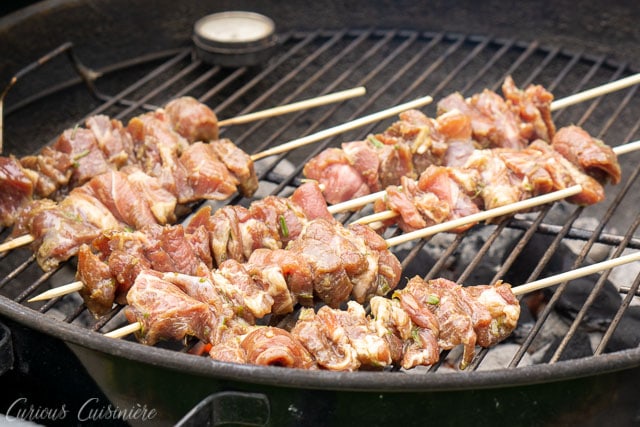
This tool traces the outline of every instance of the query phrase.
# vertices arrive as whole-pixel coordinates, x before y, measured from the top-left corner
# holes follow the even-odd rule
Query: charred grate
[[[156,107],[177,96],[190,95],[210,104],[221,119],[358,85],[367,86],[367,97],[251,124],[223,129],[223,133],[250,154],[429,93],[436,99],[457,90],[466,95],[488,88],[497,89],[507,75],[512,75],[519,86],[540,82],[559,98],[633,73],[627,65],[605,57],[527,42],[471,35],[387,30],[344,30],[283,33],[278,53],[263,67],[230,69],[204,64],[190,48],[157,53],[94,70],[77,60],[70,44],[59,49],[67,58],[52,56],[45,65],[22,76],[5,100],[5,152],[17,155],[30,154],[88,115],[102,113],[125,119]],[[395,252],[403,262],[406,276],[443,277],[473,285],[502,279],[518,284],[607,257],[617,256],[627,249],[639,249],[638,220],[639,168],[632,153],[622,158],[623,184],[607,188],[607,201],[587,209],[562,203],[494,225],[479,225],[463,235],[440,235],[400,247]],[[510,340],[508,355],[488,364],[487,357],[501,348],[481,351],[471,369],[513,368],[528,363],[551,363],[568,358],[597,357],[603,353],[637,347],[640,337],[638,333],[623,338],[617,333],[622,323],[639,322],[634,296],[638,294],[638,271],[632,267],[617,275],[606,273],[579,284],[570,283],[523,299],[529,311]],[[44,276],[28,250],[21,249],[2,255],[0,289],[3,301],[12,300],[34,310],[33,315],[56,319],[75,326],[100,331],[120,325],[119,309],[95,322],[78,300],[69,296],[34,305],[25,302],[31,295],[74,280],[75,265],[71,262]],[[576,123],[613,146],[638,138],[640,102],[635,87],[556,112],[554,118],[559,126]],[[326,147],[361,138],[371,131],[384,129],[393,119],[353,131],[311,146],[259,162],[260,197],[270,194],[287,195],[298,183],[305,162]],[[44,68],[69,69],[69,75],[40,86]],[[457,356],[453,350],[432,372],[454,364]],[[546,331],[549,323],[561,323],[561,331]],[[598,301],[605,299],[617,301],[604,309]],[[237,198],[227,203],[249,204],[250,200]],[[10,311],[5,304],[0,304],[3,315]],[[433,116],[435,104],[424,109]],[[534,353],[539,360],[524,362]],[[589,350],[581,351],[586,338]],[[345,223],[353,216],[341,215]]]

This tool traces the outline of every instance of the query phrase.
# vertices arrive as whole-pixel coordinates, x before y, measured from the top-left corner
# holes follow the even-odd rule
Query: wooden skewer
[[[34,237],[30,235],[23,235],[18,237],[17,237],[4,243],[0,244],[0,252],[4,252],[23,246],[27,245],[34,241]]]
[[[604,261],[594,264],[569,271],[552,276],[512,288],[514,295],[520,295],[575,279],[586,276],[606,270],[612,269],[618,266],[636,261],[640,261],[640,250],[633,253]]]
[[[393,237],[386,240],[388,246],[396,246],[413,240],[430,236],[468,224],[485,220],[487,219],[501,216],[521,210],[527,209],[562,199],[580,193],[583,188],[579,185],[575,185],[565,189],[546,194],[514,203],[463,217]]]
[[[263,119],[277,116],[297,111],[316,107],[341,101],[352,98],[362,96],[367,93],[364,86],[354,88],[321,96],[285,105],[279,106],[273,108],[219,121],[218,124],[221,127],[242,124]]]
[[[419,108],[432,102],[434,100],[429,96],[425,96],[417,99],[358,119],[306,136],[255,154],[250,157],[255,161],[267,157],[283,153],[353,129],[396,115],[404,111],[415,108]]]
[[[11,250],[16,248],[21,247],[30,243],[34,240],[33,236],[29,235],[23,235],[12,239],[0,245],[0,252]]]
[[[383,198],[386,194],[385,190],[345,202],[334,205],[330,211],[332,214],[361,207],[376,200]],[[369,224],[393,218],[400,214],[392,210],[387,210],[381,212],[365,216],[358,219],[353,223],[365,224]],[[640,140],[618,146],[613,148],[614,153],[617,155],[625,154],[633,151],[640,150]],[[455,228],[458,226],[476,221],[469,221],[447,229]],[[438,225],[446,225],[455,221],[446,222]],[[517,203],[505,206],[505,208],[517,205]],[[514,212],[520,210],[526,208],[514,209]],[[458,218],[462,220],[470,217]],[[498,214],[494,216],[500,216],[504,214]],[[548,202],[540,202],[543,204]],[[494,210],[492,210],[483,212],[489,212]],[[483,214],[475,214],[471,216]],[[538,198],[528,199],[533,200]]]
[[[631,262],[640,261],[640,250],[634,253],[594,264],[552,276],[512,288],[513,294],[517,296],[555,285],[589,275],[614,268]],[[138,321],[104,334],[105,337],[116,338],[121,338],[135,332],[139,331],[142,326]]]
[[[332,214],[358,209],[366,205],[384,197],[387,191],[383,190],[381,191],[343,202],[332,205],[328,207],[329,212]]]
[[[51,289],[40,294],[28,300],[28,302],[33,302],[52,299],[58,297],[80,291],[84,286],[83,282],[79,281],[76,281],[71,283]]]
[[[133,322],[133,323],[104,334],[105,337],[114,338],[121,338],[130,334],[136,332],[140,330],[142,326],[139,322]]]
[[[553,111],[572,105],[619,90],[640,83],[640,73],[638,73],[588,90],[551,102],[551,110]]]

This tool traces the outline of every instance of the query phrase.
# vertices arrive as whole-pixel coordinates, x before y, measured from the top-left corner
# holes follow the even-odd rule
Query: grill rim
[[[451,391],[520,386],[555,382],[598,375],[640,367],[640,348],[629,349],[603,355],[557,362],[552,364],[543,364],[483,371],[440,373],[434,375],[415,373],[381,372],[344,372],[318,371],[227,363],[156,347],[149,347],[135,342],[107,338],[98,333],[62,322],[51,322],[49,318],[6,298],[0,298],[0,314],[26,326],[62,340],[68,344],[73,344],[115,357],[218,380],[244,381],[256,384],[286,387],[331,390],[377,391],[408,392]]]

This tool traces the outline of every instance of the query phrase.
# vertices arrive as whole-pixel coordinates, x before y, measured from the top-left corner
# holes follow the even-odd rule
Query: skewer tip
[[[130,334],[136,332],[140,330],[142,325],[138,321],[112,331],[104,334],[105,337],[114,338],[121,338]]]

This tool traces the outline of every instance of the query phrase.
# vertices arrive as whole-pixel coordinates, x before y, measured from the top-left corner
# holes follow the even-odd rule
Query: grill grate
[[[60,132],[89,115],[103,113],[125,120],[181,95],[192,95],[214,107],[219,117],[225,118],[350,87],[365,85],[369,94],[363,98],[221,131],[250,154],[428,93],[436,99],[456,90],[468,95],[486,88],[497,89],[507,75],[512,75],[519,87],[533,82],[545,85],[558,98],[629,75],[633,71],[626,65],[605,57],[527,42],[461,34],[371,30],[296,32],[281,35],[280,51],[262,68],[227,69],[202,63],[189,48],[136,58],[94,72],[76,61],[74,68],[82,73],[43,88],[31,83],[43,69],[37,69],[22,78],[6,99],[5,150],[19,156],[35,151]],[[632,153],[621,159],[624,183],[615,188],[609,187],[606,202],[589,208],[564,206],[561,210],[547,206],[534,214],[520,215],[498,225],[482,225],[461,236],[436,236],[397,249],[406,271],[415,271],[429,279],[442,276],[470,284],[513,277],[528,281],[546,276],[554,257],[566,250],[566,241],[580,244],[570,268],[582,266],[602,245],[613,258],[627,249],[640,249],[638,202],[640,169]],[[31,295],[74,280],[75,265],[71,261],[54,272],[42,274],[28,250],[22,248],[2,255],[0,294],[29,308],[37,315],[101,332],[121,325],[123,321],[119,308],[95,322],[76,298],[69,296],[34,305],[25,302]],[[553,118],[559,126],[575,123],[614,146],[638,137],[640,104],[635,87],[556,112]],[[261,182],[260,196],[274,194],[287,195],[298,183],[305,162],[325,148],[341,142],[363,138],[368,133],[386,128],[394,119],[340,135],[307,148],[260,161],[257,165]],[[569,288],[566,283],[558,287],[527,332],[514,340],[518,348],[502,367],[517,368],[534,346],[563,293]],[[548,363],[561,361],[578,331],[587,328],[588,309],[597,301],[610,274],[606,273],[598,278]],[[628,287],[626,298],[618,305],[613,321],[604,326],[590,358],[601,355],[638,291],[640,276],[633,272],[621,286]],[[534,266],[527,260],[529,247],[542,235],[547,243]],[[494,349],[480,351],[470,369],[482,369],[485,358]],[[494,252],[500,241],[507,239],[516,245],[497,256]],[[457,356],[452,352],[429,371],[438,371]],[[68,67],[64,59],[52,58],[44,67]],[[472,257],[464,257],[468,241],[479,242]],[[591,228],[577,224],[586,218],[596,220]],[[75,61],[71,44],[60,49]],[[237,197],[227,203],[249,204],[250,200]],[[515,271],[523,264],[529,264],[529,273]],[[342,215],[340,219],[346,223],[358,215]],[[435,114],[435,105],[424,108],[429,115]],[[34,126],[33,117],[48,118]],[[422,262],[426,253],[431,258],[428,267]],[[30,144],[19,144],[15,141],[34,141]]]

